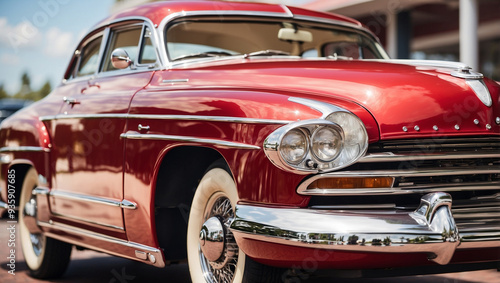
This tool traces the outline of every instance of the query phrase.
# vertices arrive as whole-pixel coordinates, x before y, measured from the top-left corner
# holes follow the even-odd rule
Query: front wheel
[[[206,173],[200,182],[194,196],[189,217],[187,236],[187,249],[190,274],[193,282],[242,282],[245,263],[245,254],[239,250],[229,227],[234,216],[234,208],[238,197],[234,181],[227,171],[221,168],[213,168]]]
[[[187,247],[188,261],[191,278],[193,282],[208,282],[212,283],[233,282],[242,283],[259,282],[279,282],[275,279],[280,278],[280,269],[261,265],[248,258],[239,248],[229,227],[235,215],[235,208],[238,198],[236,186],[231,176],[226,169],[216,167],[209,170],[203,177],[198,186],[193,199],[189,217],[187,236]]]
[[[31,276],[37,278],[42,279],[55,278],[61,276],[65,271],[69,263],[72,245],[47,237],[36,227],[36,198],[32,193],[33,189],[37,187],[38,178],[35,170],[31,167],[28,171],[23,182],[21,193],[19,211],[20,237],[23,254]]]

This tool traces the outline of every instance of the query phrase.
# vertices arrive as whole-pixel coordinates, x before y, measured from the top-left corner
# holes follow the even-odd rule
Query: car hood
[[[492,105],[488,106],[483,103],[463,78],[454,77],[450,74],[457,69],[410,65],[403,62],[356,60],[336,61],[332,60],[262,59],[248,59],[244,60],[223,60],[186,67],[194,76],[190,78],[190,84],[197,84],[201,86],[240,87],[289,92],[290,96],[299,96],[332,103],[332,99],[350,101],[366,109],[375,119],[378,125],[381,139],[410,138],[441,135],[488,135],[500,133],[500,126],[494,120],[500,116],[499,94],[500,85],[493,81],[484,78],[484,84],[488,87],[492,100]]]

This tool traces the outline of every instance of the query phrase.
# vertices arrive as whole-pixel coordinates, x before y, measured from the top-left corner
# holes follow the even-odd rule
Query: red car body
[[[168,43],[171,36],[165,29],[200,22],[210,25],[215,21],[286,21],[339,28],[369,39],[377,46],[376,38],[356,21],[340,16],[278,5],[205,1],[197,2],[180,1],[148,4],[112,16],[96,25],[79,45],[62,82],[49,96],[6,119],[1,125],[0,134],[2,208],[11,212],[15,205],[9,199],[25,199],[26,203],[16,202],[30,235],[37,235],[162,267],[186,258],[186,241],[194,204],[192,200],[198,184],[213,162],[222,159],[237,189],[237,200],[226,228],[219,228],[226,244],[233,236],[240,252],[261,265],[283,268],[362,270],[396,268],[415,268],[427,272],[490,268],[500,261],[500,223],[499,219],[500,169],[500,85],[458,63],[388,60],[384,52],[372,59],[344,58],[322,54],[316,57],[239,54],[212,58],[174,59]],[[295,128],[298,134],[311,132],[305,140],[314,140],[312,131],[326,126],[325,136],[340,132],[343,150],[347,147],[350,125],[331,121],[329,113],[346,112],[365,129],[359,132],[366,141],[366,148],[360,147],[358,156],[346,163],[316,162],[305,157],[296,163],[283,161],[285,154],[301,154],[300,145],[283,145],[283,138]],[[138,47],[141,53],[151,46],[155,56],[152,60],[115,58],[127,65],[123,70],[106,65],[112,56],[110,46],[121,40],[114,34],[136,28],[142,32]],[[86,56],[96,38],[98,68],[90,74],[85,73]],[[220,252],[213,256],[203,249],[207,235],[199,245],[214,275],[223,263]],[[22,198],[21,188],[29,171],[34,169],[37,177],[31,192]],[[333,154],[335,144],[314,143],[305,148]],[[30,267],[36,277],[48,277],[35,265]],[[272,144],[273,132],[282,137]],[[389,180],[385,185],[372,185],[381,180]],[[300,39],[299,46],[309,41]]]

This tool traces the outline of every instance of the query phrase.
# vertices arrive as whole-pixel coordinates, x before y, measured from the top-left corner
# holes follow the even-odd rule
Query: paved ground
[[[16,257],[15,276],[8,273],[10,269],[7,265],[8,261],[9,251],[8,242],[10,233],[8,229],[8,224],[6,219],[0,219],[0,282],[4,283],[25,282],[53,282],[82,283],[86,282],[97,283],[101,282],[114,283],[141,282],[165,282],[186,283],[190,282],[188,268],[186,264],[181,264],[169,266],[163,269],[160,269],[140,263],[107,255],[101,253],[90,251],[81,251],[73,250],[72,259],[68,270],[61,279],[49,281],[42,281],[33,279],[28,276],[26,267],[19,244],[16,242],[16,249],[15,253]],[[411,282],[463,283],[474,282],[484,282],[491,283],[500,282],[500,273],[495,270],[480,271],[423,276],[415,276],[388,278],[372,279],[356,279],[342,280],[327,278],[317,278],[301,282],[308,283],[344,282],[353,283],[362,283]]]

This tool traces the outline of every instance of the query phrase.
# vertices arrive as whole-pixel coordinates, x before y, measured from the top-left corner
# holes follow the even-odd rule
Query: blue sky
[[[12,94],[19,91],[22,72],[27,71],[31,78],[31,88],[37,90],[49,79],[53,88],[59,84],[73,52],[82,36],[95,24],[108,15],[115,0],[0,0],[0,86],[2,83],[7,91]]]

